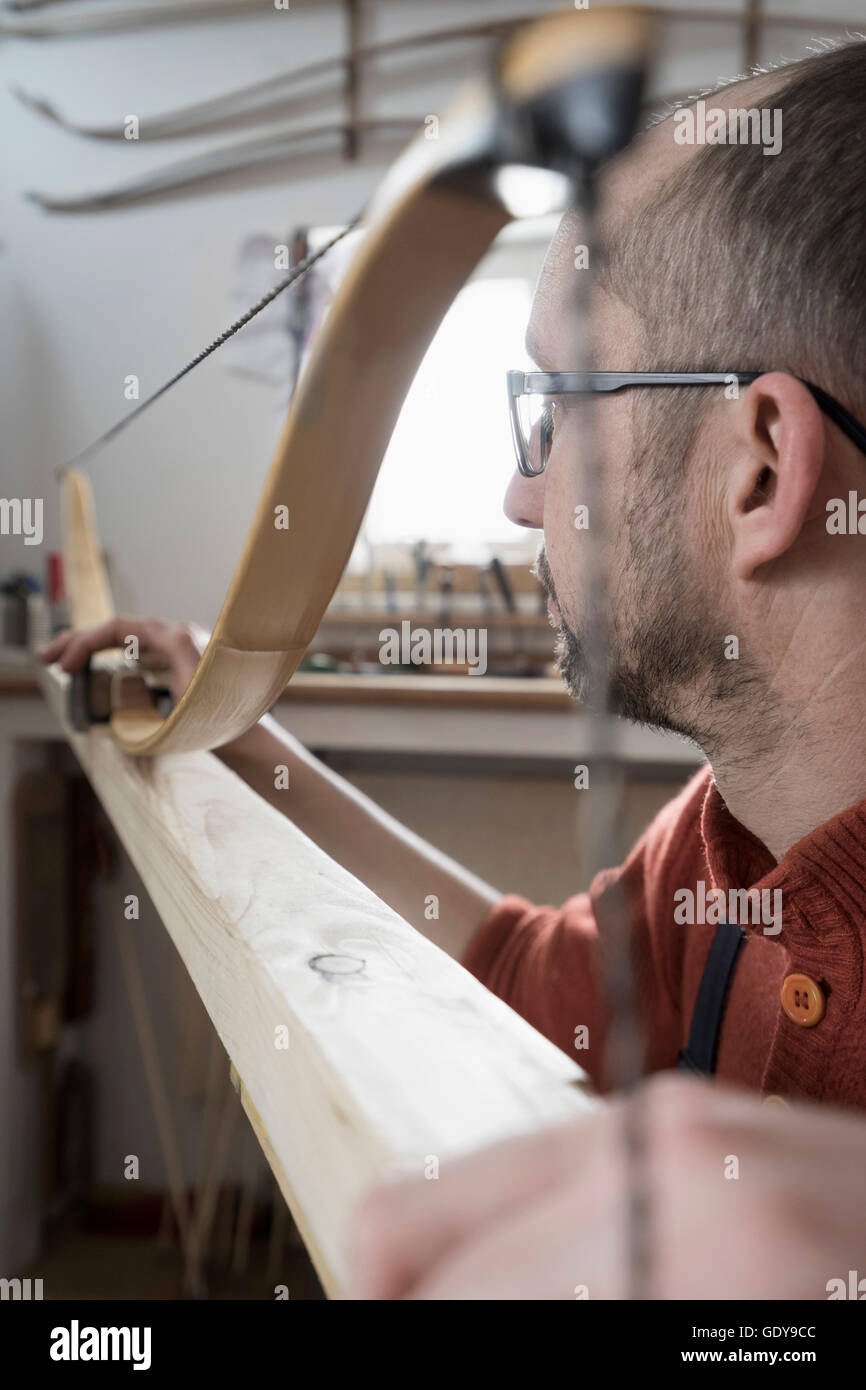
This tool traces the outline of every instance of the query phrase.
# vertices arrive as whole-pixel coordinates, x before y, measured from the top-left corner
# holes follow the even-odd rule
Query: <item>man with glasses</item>
[[[638,1004],[647,1042],[644,1111],[651,1242],[646,1282],[653,1297],[803,1298],[854,1297],[845,1281],[866,1259],[866,969],[866,643],[862,637],[866,549],[858,505],[841,509],[838,500],[866,496],[866,371],[866,201],[862,173],[866,45],[854,44],[715,93],[721,108],[780,107],[784,116],[782,152],[769,159],[758,146],[682,146],[669,119],[639,139],[606,179],[592,333],[597,373],[574,372],[575,249],[587,240],[577,215],[566,216],[542,271],[527,342],[539,371],[509,373],[508,390],[517,465],[505,508],[516,523],[544,531],[537,569],[550,594],[562,674],[575,697],[590,700],[601,679],[620,714],[692,737],[711,763],[651,825],[624,864],[557,911],[511,896],[493,910],[463,956],[468,968],[605,1083],[607,1008],[598,951],[618,888],[630,909]],[[615,1297],[626,1290],[623,1219],[628,1208],[621,1112],[615,1105],[593,1120],[501,1146],[452,1166],[437,1184],[410,1182],[375,1193],[361,1218],[356,1256],[357,1292],[378,1297]],[[598,670],[591,631],[597,604],[585,547],[595,519],[574,513],[591,493],[602,508],[609,548],[610,630],[604,671]],[[732,915],[749,892],[780,894],[781,922]],[[699,890],[726,903],[701,922],[677,916],[678,895]],[[707,1074],[740,1087],[698,1085],[675,1072]],[[573,1053],[575,1028],[588,1027],[589,1049]],[[749,1182],[728,1181],[732,1156]]]
[[[518,465],[505,504],[515,523],[544,531],[537,570],[549,593],[562,674],[575,697],[587,700],[602,677],[618,713],[694,738],[710,763],[652,823],[627,859],[557,911],[500,894],[426,845],[325,768],[269,719],[220,754],[274,805],[273,766],[290,765],[293,819],[327,851],[579,1061],[604,1090],[608,1003],[600,980],[599,949],[615,889],[628,903],[648,1076],[644,1099],[652,1231],[648,1285],[655,1297],[825,1298],[833,1280],[866,1265],[866,978],[866,646],[861,635],[866,556],[862,537],[827,526],[833,503],[866,488],[866,381],[860,356],[866,337],[866,215],[860,134],[866,90],[866,45],[854,44],[716,92],[717,105],[782,108],[783,148],[771,158],[752,145],[683,146],[670,119],[641,137],[605,179],[591,330],[598,372],[575,371],[576,246],[585,240],[577,215],[565,216],[541,277],[529,332],[537,372],[511,372],[507,385]],[[615,1102],[585,1122],[444,1165],[440,1181],[396,1184],[370,1197],[356,1231],[356,1294],[375,1297],[616,1297],[625,1290],[622,1110]],[[131,633],[174,668],[176,695],[186,686],[199,654],[187,628],[124,618],[93,632],[58,638],[44,655],[70,669]],[[610,640],[604,673],[588,635],[597,602],[586,565],[575,512],[591,489],[606,517],[610,551]],[[779,892],[781,921],[743,920],[733,905]],[[683,894],[712,907],[700,920],[678,914]],[[418,883],[440,899],[439,921],[426,921]],[[734,1154],[749,1182],[726,1181],[724,1162]],[[592,407],[596,451],[588,458],[587,407]],[[589,1049],[573,1052],[576,1028],[588,1028]],[[695,1072],[732,1086],[696,1084]]]

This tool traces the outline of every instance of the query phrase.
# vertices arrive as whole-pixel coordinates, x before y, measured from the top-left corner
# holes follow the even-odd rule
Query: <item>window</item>
[[[464,287],[449,310],[424,359],[399,417],[364,523],[359,547],[413,543],[422,538],[435,545],[448,544],[454,560],[483,562],[498,545],[518,542],[521,534],[502,512],[503,495],[513,467],[504,381],[507,368],[526,361],[523,340],[534,286],[528,275],[478,278]]]

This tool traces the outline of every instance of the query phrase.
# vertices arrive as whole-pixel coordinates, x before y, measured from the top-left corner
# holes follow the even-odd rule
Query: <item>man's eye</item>
[[[549,457],[550,449],[552,445],[555,426],[555,410],[553,401],[545,401],[541,411],[540,426],[542,448],[544,458]]]

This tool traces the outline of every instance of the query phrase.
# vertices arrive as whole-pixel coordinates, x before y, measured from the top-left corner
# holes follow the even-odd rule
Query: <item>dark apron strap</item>
[[[747,934],[742,927],[724,921],[719,924],[710,949],[699,988],[689,1033],[687,1047],[679,1052],[679,1069],[705,1075],[714,1075],[723,1016],[729,989],[740,951]]]

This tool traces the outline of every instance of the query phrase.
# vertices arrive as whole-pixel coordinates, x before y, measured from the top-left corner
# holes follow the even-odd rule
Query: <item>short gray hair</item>
[[[607,249],[600,283],[632,307],[641,322],[645,359],[634,367],[652,370],[784,370],[821,384],[856,415],[866,408],[866,179],[863,166],[863,129],[866,116],[866,42],[857,39],[778,69],[779,87],[762,94],[761,106],[783,109],[783,147],[778,155],[766,157],[760,144],[709,145],[699,150],[617,229]],[[684,463],[707,402],[706,389],[632,392],[636,415],[663,448],[673,473]]]

